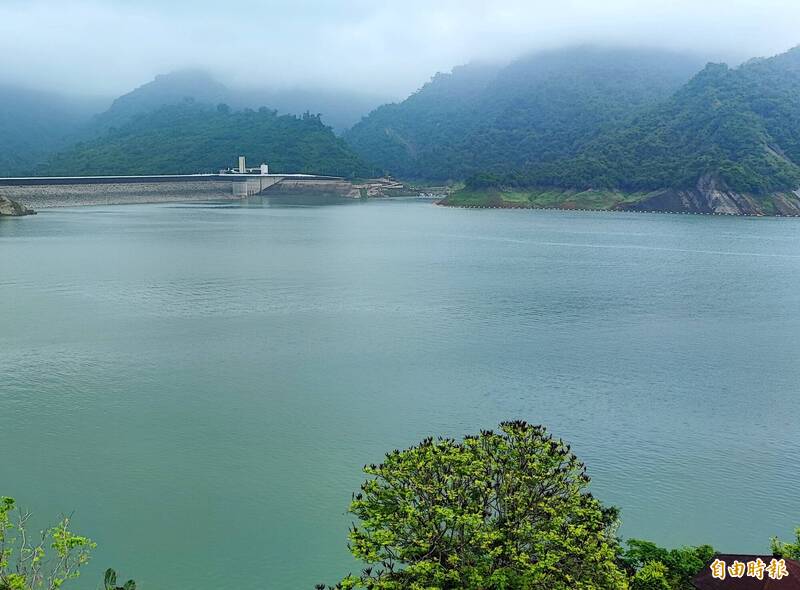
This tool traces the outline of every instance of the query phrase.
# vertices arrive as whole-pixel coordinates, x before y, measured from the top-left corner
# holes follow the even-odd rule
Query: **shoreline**
[[[724,191],[714,187],[699,186],[692,190],[665,189],[646,192],[627,192],[610,189],[603,190],[597,189],[520,188],[514,190],[498,188],[488,189],[462,189],[436,202],[439,206],[472,209],[532,209],[582,211],[607,211],[727,216],[734,217],[780,217],[795,218],[800,217],[800,191],[765,195],[753,195]]]
[[[159,183],[135,185],[107,184],[52,186],[23,186],[3,187],[2,194],[37,211],[63,208],[120,205],[171,203],[240,202],[242,198],[231,194],[229,183],[206,183]],[[617,213],[649,213],[658,214],[761,218],[767,217],[786,218],[800,218],[800,214],[769,215],[761,214],[703,211],[678,211],[635,208],[559,206],[537,206],[531,203],[504,201],[500,203],[447,203],[448,197],[386,195],[365,197],[369,200],[420,200],[430,202],[437,206],[456,209],[556,211],[592,213],[606,212]],[[490,195],[480,195],[488,199]]]
[[[471,205],[451,204],[438,201],[433,203],[441,207],[455,209],[500,210],[554,211],[592,213],[619,213],[642,214],[686,215],[705,216],[761,218],[800,218],[800,215],[772,215],[737,213],[681,211],[655,210],[629,209],[602,209],[562,207],[541,207],[517,205]]]

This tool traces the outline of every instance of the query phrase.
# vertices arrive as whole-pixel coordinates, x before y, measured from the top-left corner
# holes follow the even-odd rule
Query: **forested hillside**
[[[710,64],[666,102],[651,109],[630,122],[607,131],[584,146],[578,156],[551,163],[537,162],[500,176],[506,185],[530,185],[572,188],[615,188],[635,191],[695,187],[702,178],[725,190],[758,195],[797,189],[800,185],[800,47],[773,58],[752,60],[735,69],[722,64]],[[485,177],[473,179],[473,183],[497,183],[498,178]]]
[[[702,67],[701,61],[692,57],[661,51],[582,47],[534,54],[502,67],[475,64],[455,69],[451,74],[440,74],[404,102],[378,108],[344,136],[360,155],[388,172],[402,177],[433,179],[460,179],[480,171],[505,171],[525,168],[534,163],[554,161],[577,153],[603,130],[630,119],[635,113],[666,99]]]
[[[225,105],[209,108],[195,104],[185,103],[161,108],[155,111],[139,115],[119,129],[113,128],[100,137],[80,143],[54,156],[37,171],[43,175],[153,174],[214,172],[235,162],[237,155],[245,154],[251,162],[267,162],[273,172],[301,172],[348,176],[367,176],[372,172],[349,147],[314,115],[295,116],[281,115],[269,109],[233,111]]]
[[[409,178],[427,177],[432,178],[447,177],[450,171],[441,171],[436,175],[431,159],[437,150],[451,151],[453,144],[462,140],[479,122],[477,115],[487,87],[499,72],[496,66],[481,64],[471,64],[455,68],[451,74],[439,73],[426,85],[401,103],[383,105],[371,113],[344,135],[346,141],[363,157],[390,173]]]

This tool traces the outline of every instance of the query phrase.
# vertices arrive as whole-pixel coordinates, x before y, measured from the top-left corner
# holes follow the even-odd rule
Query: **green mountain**
[[[686,189],[695,187],[703,178],[726,190],[749,194],[761,195],[797,189],[800,185],[800,47],[773,58],[752,60],[734,69],[722,64],[710,64],[668,100],[627,123],[602,134],[583,147],[578,156],[550,164],[538,162],[528,168],[519,171],[518,183],[576,188],[616,188],[628,190]]]
[[[210,74],[202,70],[181,70],[156,76],[153,80],[117,98],[107,111],[97,116],[93,122],[92,129],[95,133],[124,125],[137,115],[147,113],[164,106],[186,103],[194,103],[211,107],[224,102],[234,109],[258,108],[266,104],[280,113],[300,115],[306,112],[321,115],[323,121],[337,131],[341,131],[357,122],[363,115],[385,101],[385,97],[364,93],[298,88],[284,89],[232,88],[221,83]]]
[[[455,68],[450,74],[439,73],[427,84],[400,104],[384,104],[363,119],[344,135],[347,142],[363,157],[390,173],[408,178],[448,176],[450,170],[438,175],[431,172],[430,160],[439,148],[448,150],[451,145],[462,140],[470,128],[477,123],[476,113],[488,85],[498,73],[498,67],[482,64],[471,64]]]
[[[443,180],[463,178],[480,171],[506,171],[575,154],[602,131],[667,98],[701,68],[701,62],[693,57],[655,50],[633,50],[593,47],[580,47],[531,55],[503,66],[473,64],[455,69],[449,74],[439,74],[417,92],[401,103],[380,107],[346,133],[345,138],[361,156],[388,172],[402,177]]]
[[[99,133],[113,127],[121,127],[128,123],[135,117],[153,111],[165,106],[186,103],[195,103],[210,106],[229,102],[230,93],[227,87],[202,70],[183,70],[166,74],[158,75],[152,80],[116,98],[107,110],[97,115],[92,122],[92,132]]]
[[[90,119],[93,114],[104,108],[107,103],[102,99],[70,97],[7,85],[0,85],[0,176],[10,176],[28,173],[44,160],[47,154],[68,144],[74,136]]]
[[[165,107],[136,116],[121,128],[111,128],[102,136],[82,142],[54,156],[36,171],[42,175],[156,174],[214,172],[235,161],[238,155],[246,154],[251,162],[267,162],[273,172],[303,172],[352,177],[369,175],[372,171],[316,115],[278,115],[276,111],[268,109],[233,111],[224,104],[212,109],[198,104],[184,103]]]

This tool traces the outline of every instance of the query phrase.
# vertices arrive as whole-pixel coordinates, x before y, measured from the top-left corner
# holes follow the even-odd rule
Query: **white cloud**
[[[162,72],[189,66],[206,67],[228,79],[253,85],[342,87],[402,96],[418,87],[434,73],[477,58],[507,58],[525,51],[583,42],[604,42],[658,46],[699,52],[713,59],[773,54],[800,43],[800,3],[796,0],[486,0],[325,1],[319,0],[218,2],[207,0],[138,1],[62,0],[0,0],[0,80],[85,93],[120,94]]]

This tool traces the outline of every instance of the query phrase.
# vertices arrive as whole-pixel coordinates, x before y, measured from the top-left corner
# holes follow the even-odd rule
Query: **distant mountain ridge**
[[[153,111],[165,106],[183,103],[195,103],[214,105],[228,101],[230,92],[227,87],[216,80],[209,74],[201,70],[184,70],[165,74],[157,75],[154,79],[116,98],[105,112],[99,113],[94,119],[93,124],[99,132],[112,127],[119,127],[126,124],[135,116]]]
[[[366,117],[345,134],[346,141],[363,157],[386,171],[402,177],[443,180],[463,178],[480,171],[502,171],[526,166],[531,162],[547,161],[575,153],[603,128],[628,118],[640,110],[667,98],[703,66],[699,58],[657,50],[633,50],[587,46],[538,53],[523,57],[503,66],[473,64],[454,69],[451,74],[439,74],[402,103],[381,107]]]
[[[100,131],[113,127],[118,127],[130,121],[133,116],[152,111],[164,106],[186,103],[195,103],[211,106],[223,103],[235,109],[256,109],[263,107],[277,110],[281,114],[301,115],[306,112],[320,114],[324,123],[333,127],[335,131],[341,131],[357,122],[362,116],[386,100],[387,98],[366,93],[308,89],[304,88],[284,89],[232,88],[220,82],[205,70],[187,69],[159,75],[149,82],[117,98],[108,110],[95,117],[94,126]]]
[[[36,170],[37,175],[113,175],[168,174],[215,172],[225,165],[234,163],[238,155],[246,154],[252,163],[268,162],[272,172],[292,172],[325,174],[348,177],[370,176],[373,172],[318,116],[306,114],[302,116],[282,115],[270,109],[234,111],[225,105],[213,107],[191,102],[185,102],[136,115],[120,127],[110,129],[100,136],[79,143],[56,154]]]

